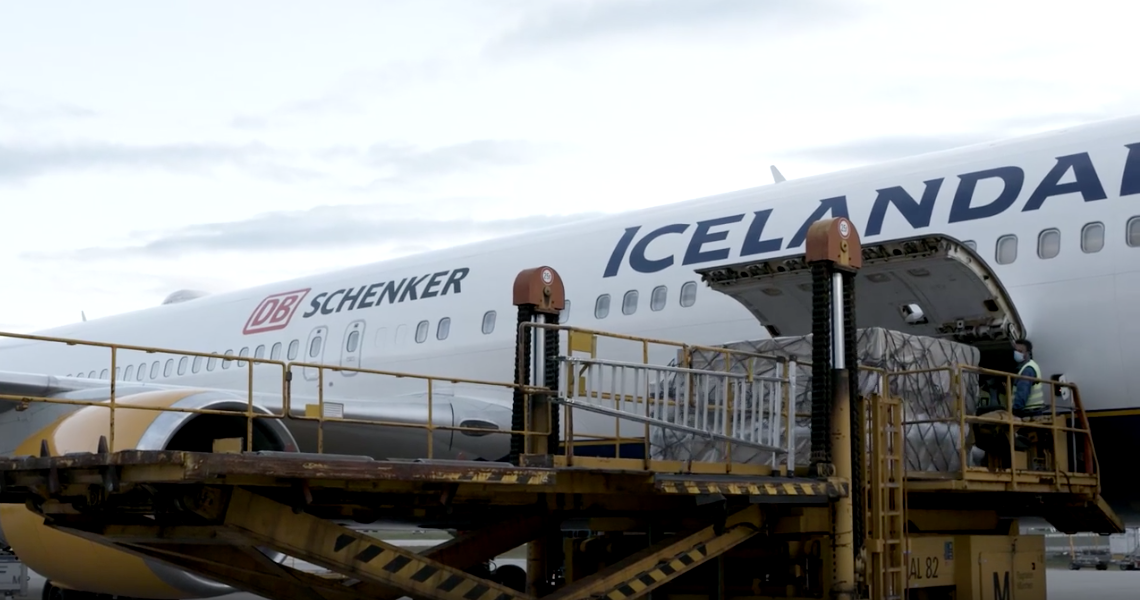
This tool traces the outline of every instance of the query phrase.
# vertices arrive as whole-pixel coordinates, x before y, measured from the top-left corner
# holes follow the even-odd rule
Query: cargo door
[[[963,343],[979,345],[998,341],[1008,350],[1010,340],[1024,335],[1024,326],[1010,298],[998,278],[981,257],[959,241],[944,235],[925,236],[863,245],[863,267],[859,270],[855,286],[856,314],[859,328],[884,328],[918,336],[952,338]],[[812,275],[804,254],[696,270],[710,287],[735,299],[747,308],[774,337],[809,335],[812,323]]]

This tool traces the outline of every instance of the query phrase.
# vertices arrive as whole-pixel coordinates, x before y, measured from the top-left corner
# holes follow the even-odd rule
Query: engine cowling
[[[42,518],[21,505],[0,505],[0,527],[8,544],[31,570],[51,580],[57,587],[113,595],[160,600],[212,597],[236,592],[234,588],[157,562],[143,559],[45,526]],[[244,415],[227,416],[145,410],[130,410],[130,406],[246,411],[247,402],[243,397],[224,392],[187,389],[144,392],[116,398],[114,449],[211,451],[214,439],[246,437],[246,421]],[[95,452],[100,436],[109,436],[109,409],[89,406],[70,412],[24,440],[14,454],[18,456],[38,455],[42,439],[46,440],[52,456],[73,452]],[[254,450],[297,452],[297,443],[280,421],[275,419],[254,419]],[[257,413],[270,414],[262,407]]]

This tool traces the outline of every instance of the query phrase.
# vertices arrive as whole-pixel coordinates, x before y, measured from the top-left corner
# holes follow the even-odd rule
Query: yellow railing
[[[255,365],[272,365],[280,368],[280,394],[287,407],[288,389],[288,366],[285,362],[251,357],[244,357],[124,344],[115,344],[36,335],[1,332],[0,337],[36,342],[55,343],[71,346],[100,348],[106,350],[109,356],[109,392],[106,400],[79,400],[22,394],[0,394],[0,399],[19,403],[17,410],[21,410],[31,403],[45,403],[89,407],[101,407],[109,409],[108,448],[113,453],[116,449],[116,435],[115,417],[118,410],[143,411],[233,416],[233,411],[179,407],[149,406],[132,404],[123,406],[119,404],[118,388],[125,384],[154,383],[152,382],[119,380],[116,376],[120,367],[120,352],[131,352],[174,357],[191,357],[224,361],[235,361],[247,363],[246,417],[246,450],[252,450],[253,423],[256,418],[279,419],[283,416],[255,412],[254,373]],[[145,363],[148,367],[152,364],[149,359]]]
[[[612,443],[615,458],[621,455],[621,444],[633,439],[642,443],[643,465],[648,469],[655,460],[675,460],[722,464],[730,471],[735,451],[749,446],[768,449],[772,457],[765,461],[775,468],[775,448],[787,455],[794,441],[794,427],[788,428],[789,410],[794,411],[790,393],[794,386],[794,371],[787,358],[735,349],[690,344],[562,325],[528,322],[519,324],[520,339],[526,335],[537,348],[546,334],[558,335],[562,352],[560,386],[563,400],[562,437],[566,459],[573,462],[575,448]],[[676,437],[688,432],[688,446],[678,443],[672,448],[654,447],[654,437],[664,440],[670,432]],[[705,446],[706,459],[694,459],[692,441],[705,435],[712,447]],[[607,416],[612,421],[613,436],[601,435],[598,422]],[[589,433],[576,428],[576,424],[585,421],[591,424]],[[630,429],[640,423],[640,440]],[[758,417],[766,417],[764,428],[757,426]],[[701,352],[701,364],[695,364],[694,354]],[[732,372],[742,364],[744,373]]]
[[[809,362],[735,349],[696,345],[551,324],[522,323],[519,332],[524,335],[537,334],[532,349],[540,348],[544,330],[559,336],[559,390],[550,390],[535,382],[513,383],[211,353],[10,333],[0,336],[24,341],[101,349],[108,355],[108,396],[95,400],[38,396],[33,393],[0,393],[0,399],[26,405],[38,402],[109,409],[107,435],[111,452],[122,448],[116,437],[116,414],[122,410],[241,416],[246,420],[245,450],[253,450],[255,419],[281,419],[287,428],[303,422],[315,423],[315,452],[324,453],[328,445],[328,427],[369,426],[425,430],[426,445],[422,458],[435,458],[436,436],[442,431],[481,435],[538,437],[550,435],[552,422],[534,423],[529,408],[537,397],[555,397],[561,407],[561,448],[548,450],[574,462],[576,448],[611,445],[617,458],[624,443],[642,443],[645,469],[655,461],[719,463],[726,472],[744,463],[795,468],[797,439],[795,421],[808,415],[796,410],[796,401],[807,397]],[[1075,385],[963,366],[893,372],[861,367],[879,381],[880,391],[903,402],[908,478],[966,479],[1008,483],[1013,488],[1048,474],[1056,484],[1078,477],[1097,485],[1097,461],[1079,393]],[[246,370],[244,390],[224,389],[244,398],[244,411],[141,404],[121,397],[122,386],[177,390],[188,387],[177,378],[126,381],[113,375],[127,363],[155,368],[160,357],[168,364],[181,363],[180,357],[222,362]],[[969,454],[979,428],[1005,432],[1011,457],[1017,457],[1015,433],[1037,431],[1051,437],[1051,468],[1044,471],[1014,464],[1012,469],[971,466]],[[1046,386],[1047,409],[1041,419],[1016,420],[1009,406],[988,414],[976,414],[982,375],[1003,380],[1007,398],[1012,398],[1017,379],[1028,379]],[[439,397],[452,397],[445,389],[455,385],[489,390],[501,415],[494,428],[438,423]],[[426,418],[404,421],[353,414],[334,415],[329,408],[389,405],[405,395],[426,411]],[[349,399],[328,393],[329,372],[361,378],[378,378],[365,399]],[[587,385],[599,367],[637,372],[638,384],[625,390]],[[654,448],[653,436],[669,428],[687,436],[690,454],[677,457],[663,443]],[[525,412],[521,430],[510,426],[510,400],[520,394]],[[691,453],[694,438],[708,441],[700,458]],[[597,424],[612,419],[613,435]],[[740,455],[740,451],[766,452],[763,457]],[[1064,396],[1072,406],[1058,406],[1057,396]],[[614,413],[596,412],[608,402]],[[800,459],[806,438],[799,435]],[[575,426],[592,422],[590,430]],[[624,360],[598,358],[617,355]]]
[[[1088,423],[1076,385],[969,366],[957,366],[881,373],[885,393],[903,400],[907,456],[907,477],[914,479],[948,478],[1008,484],[1011,489],[1017,489],[1020,484],[1047,481],[1057,486],[1070,481],[1099,486],[1098,467]],[[1011,403],[1019,379],[1044,386],[1045,407],[1035,414],[1017,414]],[[987,387],[982,385],[983,377],[1004,383],[1004,401],[985,402]],[[1027,449],[1044,450],[1041,456],[1031,456],[1017,449],[1018,436],[1027,434],[1037,438],[1039,444],[1027,444]],[[987,466],[972,465],[971,453],[974,448],[985,451]],[[1004,438],[1004,453],[997,451],[994,440]],[[1058,403],[1058,396],[1067,399],[1066,406]],[[1026,457],[1026,465],[1019,464],[1020,457]],[[980,443],[979,436],[990,443]]]

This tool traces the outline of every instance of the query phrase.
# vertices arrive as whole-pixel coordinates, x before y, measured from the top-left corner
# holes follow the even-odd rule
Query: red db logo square
[[[243,330],[244,335],[259,333],[283,329],[287,327],[293,315],[306,295],[310,292],[310,287],[302,290],[298,290],[269,296],[262,301],[248,319]]]

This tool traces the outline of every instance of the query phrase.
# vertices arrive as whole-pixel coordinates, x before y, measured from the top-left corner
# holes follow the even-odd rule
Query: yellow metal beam
[[[758,533],[763,515],[758,505],[751,505],[727,518],[724,529],[720,534],[717,527],[710,526],[681,539],[674,538],[637,553],[613,565],[543,598],[543,600],[588,600],[604,596],[609,600],[633,600],[642,596],[711,559],[720,555]]]
[[[410,596],[435,600],[533,600],[530,596],[455,568],[308,514],[296,514],[290,507],[237,487],[224,505],[211,502],[209,496],[201,511],[211,517],[222,516],[226,525],[265,546],[372,584],[395,587]]]

